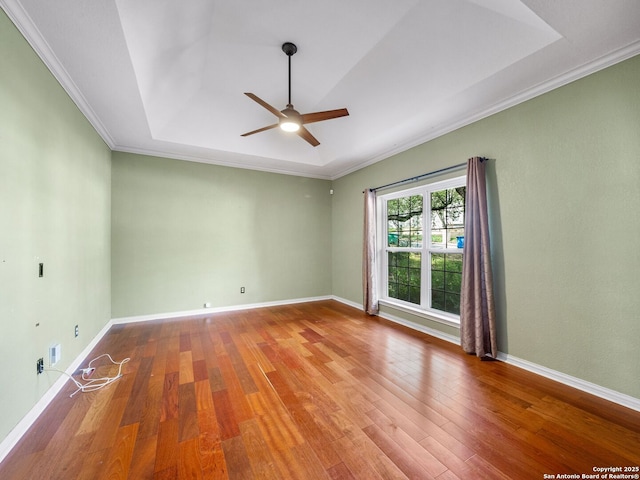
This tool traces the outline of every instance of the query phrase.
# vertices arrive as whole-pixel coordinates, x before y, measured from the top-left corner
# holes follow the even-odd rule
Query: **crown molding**
[[[430,131],[426,134],[415,137],[389,150],[385,151],[331,177],[332,181],[366,167],[449,133],[544,94],[640,54],[640,40],[624,47],[548,80],[516,94],[504,100],[475,113],[466,114],[452,120],[438,129]]]
[[[284,174],[329,180],[335,180],[398,154],[512,107],[640,54],[640,40],[628,45],[523,91],[484,109],[457,117],[436,129],[415,137],[390,149],[383,151],[338,173],[313,174],[298,170],[286,170],[275,168],[260,168],[236,162],[167,151],[154,151],[132,147],[118,146],[107,129],[93,110],[75,83],[18,0],[0,0],[0,5],[53,75],[111,150],[165,157],[175,159]]]
[[[116,145],[111,150],[115,152],[129,153],[164,158],[200,163],[204,163],[223,167],[236,168],[273,173],[284,175],[299,176],[324,180],[331,180],[330,175],[315,174],[298,170],[287,169],[272,167],[265,165],[261,166],[244,164],[245,163],[219,159],[219,158],[195,155],[180,153],[176,153],[169,150],[164,151],[126,146]]]
[[[0,0],[0,5],[22,35],[55,78],[110,149],[113,150],[115,143],[108,131],[94,111],[58,58],[20,3],[14,0]]]

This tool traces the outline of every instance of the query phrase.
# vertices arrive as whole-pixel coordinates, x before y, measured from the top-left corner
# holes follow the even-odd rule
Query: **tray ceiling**
[[[640,4],[635,0],[591,0],[552,2],[541,0],[397,0],[393,2],[379,0],[325,1],[192,0],[187,3],[163,0],[118,0],[82,1],[0,0],[3,7],[112,150],[117,150],[321,178],[336,178],[634,55],[640,51]],[[299,50],[292,58],[292,102],[301,113],[347,107],[350,116],[309,125],[308,129],[322,144],[314,148],[297,136],[275,129],[243,138],[239,134],[274,123],[276,117],[242,94],[250,91],[277,108],[284,109],[287,102],[287,58],[280,48],[286,40],[295,43]]]

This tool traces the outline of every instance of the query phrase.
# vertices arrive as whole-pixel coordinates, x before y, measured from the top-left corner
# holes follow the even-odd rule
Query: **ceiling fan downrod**
[[[285,42],[282,46],[282,50],[288,57],[288,103],[287,107],[292,108],[291,95],[291,58],[297,51],[297,46],[290,42]]]

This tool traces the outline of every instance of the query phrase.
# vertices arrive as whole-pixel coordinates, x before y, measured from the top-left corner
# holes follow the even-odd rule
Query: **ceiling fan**
[[[288,93],[288,103],[283,111],[278,110],[252,93],[244,93],[250,98],[278,117],[278,123],[245,133],[240,136],[244,137],[272,129],[279,126],[283,131],[294,132],[314,147],[318,146],[320,143],[303,125],[350,115],[346,108],[327,111],[301,114],[296,110],[291,102],[291,58],[297,51],[296,45],[290,42],[287,42],[282,45],[282,50],[288,57],[289,88]]]

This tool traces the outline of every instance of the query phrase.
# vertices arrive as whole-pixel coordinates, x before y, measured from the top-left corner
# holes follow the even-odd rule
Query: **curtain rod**
[[[373,188],[369,189],[372,191],[375,191],[386,188],[401,184],[420,180],[427,177],[437,174],[443,173],[449,171],[456,170],[467,166],[467,162],[463,163],[444,168],[427,173],[412,177]]]

